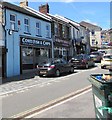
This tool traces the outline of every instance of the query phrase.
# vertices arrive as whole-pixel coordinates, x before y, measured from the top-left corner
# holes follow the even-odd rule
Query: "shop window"
[[[16,15],[11,14],[10,17],[10,28],[11,30],[15,30],[16,28]]]
[[[26,33],[27,33],[31,32],[29,31],[30,23],[29,25],[29,20],[30,19],[26,18],[24,20],[24,29]]]
[[[22,64],[33,64],[33,48],[25,47],[23,47],[22,50]]]
[[[48,49],[41,49],[40,54],[42,57],[49,57],[49,53]]]
[[[49,38],[50,36],[50,25],[46,25],[46,37]]]
[[[36,24],[36,35],[41,36],[41,24],[42,23],[38,22]]]

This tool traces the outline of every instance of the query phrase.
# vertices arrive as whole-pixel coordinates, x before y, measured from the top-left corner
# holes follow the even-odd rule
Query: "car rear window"
[[[99,53],[93,52],[95,53],[90,53],[93,55],[99,55]]]
[[[84,57],[82,55],[78,55],[73,58],[77,59],[82,59]]]

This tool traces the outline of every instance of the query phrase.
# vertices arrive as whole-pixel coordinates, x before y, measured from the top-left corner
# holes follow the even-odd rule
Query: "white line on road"
[[[85,94],[85,92],[91,89],[91,85],[88,86],[79,90],[73,92],[64,96],[58,98],[49,102],[36,107],[23,112],[13,116],[10,117],[13,118],[25,118],[29,116],[38,112],[42,112],[41,111],[53,106],[56,106],[54,105],[61,103],[59,104],[63,103],[63,101],[69,100],[71,98],[72,99],[73,97],[73,99],[83,94]]]
[[[49,110],[60,105],[72,100],[78,97],[80,97],[80,96],[85,94],[91,91],[93,89],[89,89],[89,90],[83,92],[77,95],[66,100],[56,104],[41,111],[33,114],[26,117],[24,118],[32,118],[37,115],[47,111],[48,110]]]

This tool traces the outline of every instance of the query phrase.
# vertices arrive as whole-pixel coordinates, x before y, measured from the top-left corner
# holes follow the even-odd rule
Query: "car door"
[[[67,61],[63,59],[61,59],[62,68],[63,72],[68,72],[69,65]]]
[[[88,66],[91,66],[91,60],[89,56],[87,55],[85,55],[85,59],[87,60]]]
[[[61,74],[63,71],[63,66],[64,66],[61,60],[62,59],[57,59],[56,61],[55,59],[56,66],[56,70],[57,68],[60,72]]]
[[[88,57],[90,62],[90,66],[94,66],[94,61],[89,54]]]

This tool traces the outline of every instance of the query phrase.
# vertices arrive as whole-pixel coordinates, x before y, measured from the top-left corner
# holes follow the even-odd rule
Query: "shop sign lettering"
[[[24,45],[35,45],[33,46],[37,45],[46,46],[51,46],[51,42],[49,41],[36,40],[34,39],[22,38],[21,40],[21,44]]]
[[[66,46],[68,46],[72,43],[70,41],[60,40],[62,39],[56,39],[55,41],[62,44]]]

